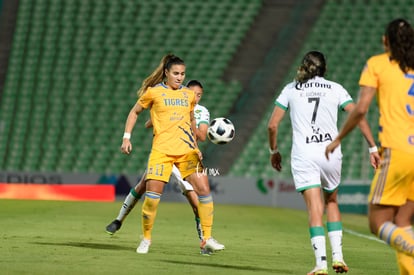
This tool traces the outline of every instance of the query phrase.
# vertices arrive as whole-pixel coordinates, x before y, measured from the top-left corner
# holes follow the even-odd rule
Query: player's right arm
[[[268,137],[270,153],[271,154],[270,159],[272,167],[278,171],[281,171],[282,167],[281,164],[282,158],[279,152],[278,151],[277,139],[278,129],[279,125],[282,120],[284,116],[286,111],[280,107],[279,106],[275,106],[272,114],[270,119],[268,123]]]
[[[125,127],[123,139],[121,147],[121,152],[127,154],[129,154],[132,150],[132,145],[130,141],[131,134],[139,115],[144,109],[141,105],[137,102],[132,108],[129,113],[125,124]]]
[[[339,145],[342,139],[350,133],[360,122],[368,111],[370,104],[376,93],[376,88],[365,86],[361,86],[359,99],[356,105],[349,114],[341,130],[338,135],[327,147],[325,151],[325,156],[329,159],[329,154],[333,152]]]
[[[368,122],[364,113],[364,117],[359,121],[358,126],[360,129],[368,144],[369,148],[376,148],[376,146],[374,138]],[[380,159],[380,157],[378,151],[370,151],[370,160],[371,164],[375,169],[379,167]],[[351,103],[346,106],[345,106],[344,110],[349,113],[351,113],[355,107],[355,103]]]

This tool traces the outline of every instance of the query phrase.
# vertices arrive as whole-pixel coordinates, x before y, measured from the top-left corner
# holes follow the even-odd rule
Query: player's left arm
[[[195,131],[197,140],[202,141],[202,142],[206,140],[208,128],[208,124],[206,123],[200,123],[198,127],[197,126]]]
[[[191,110],[190,114],[190,118],[191,126],[193,133],[195,133],[195,134],[194,138],[196,139],[194,143],[195,147],[198,152],[198,154],[201,161],[203,159],[202,154],[198,147],[197,141],[196,130],[197,132],[196,121],[194,115],[194,110]]]
[[[153,126],[152,121],[153,120],[149,119],[145,122],[145,128],[152,128]]]

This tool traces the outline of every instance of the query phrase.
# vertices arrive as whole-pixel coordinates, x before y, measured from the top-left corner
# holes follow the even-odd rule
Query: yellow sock
[[[397,251],[396,250],[397,259],[400,275],[414,275],[414,258],[401,252]]]
[[[213,200],[211,195],[206,195],[208,196],[199,196],[198,212],[199,214],[204,239],[207,239],[211,237],[212,228],[213,222],[213,213],[214,209]]]
[[[401,227],[397,227],[394,223],[390,222],[384,222],[379,229],[378,233],[378,237],[383,240],[392,247],[398,251],[408,255],[414,258],[414,240],[413,236]]]
[[[157,208],[160,201],[161,194],[155,192],[147,191],[145,194],[145,198],[142,207],[142,225],[143,235],[145,239],[151,240],[151,234],[153,226],[157,212]]]
[[[402,252],[397,251],[396,253],[398,266],[399,267],[400,275],[414,275],[414,258],[405,254]],[[413,236],[413,231],[411,226],[406,226],[408,227],[403,227],[402,229]]]

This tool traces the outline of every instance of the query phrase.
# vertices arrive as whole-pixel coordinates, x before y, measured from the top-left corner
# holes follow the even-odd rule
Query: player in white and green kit
[[[293,142],[291,154],[291,168],[296,190],[302,194],[308,209],[309,217],[309,229],[312,246],[315,254],[316,266],[308,275],[323,275],[328,274],[326,250],[325,231],[323,224],[323,216],[325,208],[327,213],[327,229],[332,251],[332,267],[338,273],[347,272],[349,269],[343,258],[342,247],[342,228],[341,217],[337,200],[337,193],[341,176],[342,154],[340,150],[336,150],[329,161],[324,157],[325,148],[338,134],[337,124],[338,110],[351,111],[354,105],[351,97],[345,89],[338,83],[325,79],[326,65],[324,55],[316,50],[306,54],[298,71],[295,81],[286,85],[276,100],[274,109],[268,125],[271,163],[276,170],[281,171],[281,156],[277,149],[278,147],[277,138],[278,126],[286,111],[289,110],[293,131]],[[361,129],[370,147],[374,147],[375,143],[367,122],[363,120],[360,124]],[[321,188],[323,192],[324,202],[321,198]]]

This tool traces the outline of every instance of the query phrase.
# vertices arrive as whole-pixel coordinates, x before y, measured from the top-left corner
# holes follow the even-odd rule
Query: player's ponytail
[[[158,66],[148,77],[144,79],[140,88],[137,93],[138,97],[145,93],[146,90],[150,87],[152,87],[159,83],[163,81],[165,77],[165,71],[170,69],[172,65],[185,65],[183,60],[176,56],[172,54],[166,54],[161,60]]]
[[[306,83],[308,80],[314,78],[315,76],[319,76],[323,77],[325,75],[326,69],[326,63],[324,55],[320,52],[316,51],[311,51],[306,54],[303,59],[301,65],[298,69],[297,74],[295,78],[296,81],[300,84]]]
[[[389,23],[387,27],[385,32],[386,44],[390,50],[391,58],[392,59],[397,61],[401,69],[406,74],[410,68],[414,70],[414,30],[410,24],[406,20],[402,19],[395,19]]]

